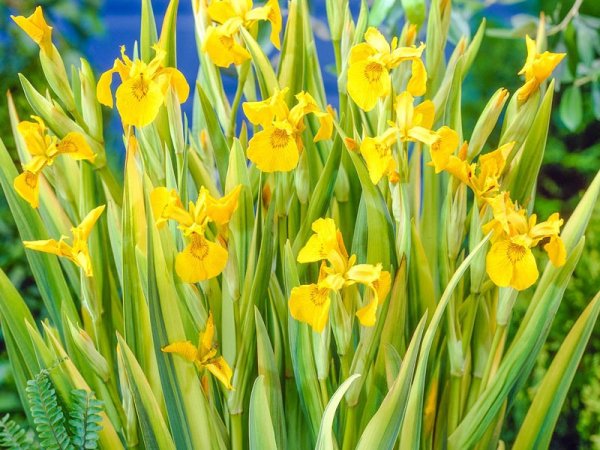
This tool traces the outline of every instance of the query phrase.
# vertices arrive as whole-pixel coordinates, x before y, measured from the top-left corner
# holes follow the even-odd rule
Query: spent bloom
[[[356,264],[356,255],[348,256],[341,233],[337,228],[333,219],[318,219],[311,225],[314,233],[309,239],[307,243],[299,252],[297,260],[301,263],[317,262],[322,261],[318,282],[293,288],[289,300],[290,313],[295,319],[309,324],[317,332],[322,332],[329,318],[330,302],[330,294],[339,291],[344,287],[359,283],[369,288],[366,295],[371,298],[355,312],[362,326],[371,326],[375,325],[377,307],[384,301],[389,291],[391,283],[391,276],[389,272],[382,270],[382,265]]]
[[[82,134],[77,132],[70,132],[61,139],[50,135],[42,119],[36,116],[31,116],[35,121],[23,121],[18,124],[17,129],[23,140],[26,148],[31,158],[27,163],[23,164],[23,172],[15,178],[13,185],[18,194],[34,208],[39,207],[39,177],[43,169],[47,166],[51,166],[59,155],[67,155],[75,160],[86,160],[91,162],[95,161],[95,155]]]
[[[518,75],[525,75],[525,83],[517,92],[519,102],[525,102],[529,96],[535,92],[543,82],[547,79],[562,60],[566,54],[564,53],[553,53],[546,51],[542,53],[538,53],[536,41],[526,35],[527,57],[525,64]]]
[[[314,113],[320,122],[320,129],[314,137],[315,142],[325,139],[329,139],[333,130],[333,119],[331,110],[321,111],[313,97],[309,93],[301,92],[295,95],[297,102],[290,110],[285,102],[284,98],[287,88],[277,92],[271,97],[263,101],[251,102],[244,102],[243,107],[244,113],[250,122],[256,125],[260,125],[263,129],[255,134],[249,142],[247,153],[248,158],[263,172],[289,172],[297,166],[300,153],[304,147],[301,136],[305,128],[304,117],[310,113]]]
[[[412,75],[406,88],[413,96],[419,96],[425,94],[427,75],[421,56],[426,45],[422,44],[418,47],[398,47],[398,40],[395,36],[390,44],[376,28],[370,27],[365,33],[365,42],[355,45],[350,51],[348,72],[347,87],[348,94],[359,107],[366,111],[372,110],[379,99],[390,94],[391,90],[391,82],[390,71],[398,66],[404,61],[412,61]]]
[[[215,65],[228,68],[231,64],[238,65],[251,58],[249,52],[241,45],[239,35],[241,27],[251,31],[258,21],[268,21],[271,25],[271,41],[276,48],[280,48],[280,34],[282,26],[282,20],[278,0],[268,0],[265,5],[254,8],[252,0],[212,0],[208,7],[208,14],[211,20],[217,23],[217,25],[211,25],[207,30],[202,46],[202,51],[206,52]]]
[[[26,248],[67,258],[80,267],[84,272],[87,277],[93,276],[92,265],[87,244],[87,240],[95,224],[105,209],[105,205],[101,205],[88,213],[81,223],[76,227],[71,228],[72,238],[72,244],[67,243],[68,237],[62,236],[58,241],[54,239],[31,241],[23,241]]]
[[[206,369],[211,373],[229,390],[233,389],[231,382],[233,372],[225,359],[221,356],[217,356],[217,348],[214,344],[215,327],[213,317],[211,312],[208,317],[204,331],[199,333],[198,343],[196,347],[191,341],[177,341],[162,348],[162,352],[175,354],[194,364],[198,370]]]
[[[121,46],[121,59],[116,59],[112,68],[102,74],[98,82],[96,94],[100,103],[111,108],[113,107],[113,100],[111,89],[113,74],[117,73],[120,77],[121,83],[115,93],[117,109],[124,124],[142,127],[151,123],[157,117],[160,107],[166,102],[166,96],[169,86],[173,88],[180,103],[185,102],[189,94],[189,86],[182,73],[175,68],[163,66],[163,61],[167,53],[158,46],[154,46],[155,56],[148,64],[137,58],[132,61],[125,53],[125,47]]]
[[[151,203],[156,225],[160,227],[164,226],[168,220],[174,220],[179,223],[179,227],[190,242],[176,257],[175,266],[178,275],[184,282],[193,283],[218,276],[224,270],[228,257],[228,252],[224,247],[207,239],[206,235],[208,224],[212,222],[221,227],[226,226],[237,207],[241,184],[221,199],[214,199],[205,187],[201,187],[196,204],[190,201],[188,209],[185,209],[179,197],[174,189],[170,190],[164,187],[158,187],[151,192]]]
[[[563,222],[558,213],[552,214],[546,221],[537,223],[537,218],[535,214],[528,217],[526,211],[513,203],[508,193],[504,192],[489,200],[493,213],[494,218],[483,227],[485,233],[492,231],[492,245],[486,257],[486,270],[492,281],[497,285],[503,287],[510,286],[518,290],[524,290],[534,284],[539,275],[535,258],[531,250],[538,245],[541,241],[545,242],[544,249],[547,253],[552,264],[558,267],[564,265],[566,258],[566,250],[560,235],[560,228]]]

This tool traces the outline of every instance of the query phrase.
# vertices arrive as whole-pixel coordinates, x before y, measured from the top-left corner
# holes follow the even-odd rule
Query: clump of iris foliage
[[[485,22],[473,37],[446,48],[452,4],[448,0],[432,1],[423,27],[423,10],[409,10],[400,35],[387,37],[369,24],[369,10],[364,2],[355,22],[345,1],[329,0],[327,9],[338,78],[339,106],[328,106],[305,0],[291,0],[285,22],[277,0],[254,6],[250,1],[192,1],[201,67],[195,85],[177,70],[176,43],[177,0],[170,3],[159,34],[149,1],[143,1],[139,43],[115,50],[115,63],[97,78],[85,60],[67,71],[41,9],[12,19],[40,47],[40,62],[48,85],[36,87],[20,74],[21,85],[31,108],[31,117],[19,118],[9,97],[8,108],[21,167],[14,166],[4,145],[0,145],[0,180],[50,318],[38,327],[19,292],[0,271],[0,316],[19,393],[43,448],[318,448],[497,448],[507,413],[535,365],[585,243],[584,233],[600,191],[598,173],[566,224],[556,211],[540,219],[532,211],[552,110],[553,72],[566,55],[546,50],[546,25],[542,20],[535,36],[524,38],[528,58],[515,70],[524,82],[514,93],[498,86],[471,130],[462,127],[461,92],[470,67],[479,60]],[[541,380],[513,444],[518,449],[546,447],[600,310],[600,295],[587,299]],[[105,147],[102,107],[116,108],[122,123],[125,160],[122,178],[107,165],[107,154],[119,150]],[[63,417],[84,400],[92,406],[91,435],[81,437],[82,417],[69,430]],[[238,88],[231,103],[223,90],[220,69],[233,66],[238,74]],[[256,39],[263,28],[280,54],[275,68]],[[183,116],[180,105],[193,95],[193,117]],[[21,440],[24,433],[5,419],[3,430]],[[514,306],[528,302],[519,322],[511,320]],[[487,143],[495,128],[501,130],[498,146]]]

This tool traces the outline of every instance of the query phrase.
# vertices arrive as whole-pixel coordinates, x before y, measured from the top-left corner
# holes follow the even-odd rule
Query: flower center
[[[192,241],[191,252],[194,256],[201,260],[205,259],[209,252],[209,248],[205,238],[203,236],[193,233],[191,236]]]
[[[379,64],[374,62],[371,62],[366,65],[364,72],[365,79],[367,79],[369,83],[373,83],[378,82],[381,77],[383,71],[383,67]]]
[[[319,306],[323,305],[323,304],[327,299],[329,290],[325,288],[319,288],[319,287],[315,285],[311,287],[310,296],[310,300],[314,305]]]
[[[290,138],[286,131],[282,129],[275,129],[272,133],[270,137],[271,146],[276,149],[280,149],[285,147],[288,143]]]
[[[26,174],[25,179],[25,183],[31,188],[35,188],[37,184],[37,176],[32,172],[27,171]]]
[[[143,99],[147,94],[149,90],[149,84],[145,78],[142,72],[132,85],[131,90],[132,95],[139,101]]]
[[[507,256],[511,263],[515,263],[522,260],[526,254],[527,248],[521,245],[513,243],[510,243],[507,250]]]
[[[389,147],[385,145],[378,143],[376,144],[375,145],[375,149],[379,156],[385,157],[383,156],[388,156],[389,152]]]

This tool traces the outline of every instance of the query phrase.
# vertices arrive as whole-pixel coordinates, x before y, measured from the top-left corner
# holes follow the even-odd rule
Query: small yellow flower
[[[297,260],[302,263],[322,261],[318,283],[303,285],[292,289],[289,304],[291,315],[297,320],[310,324],[315,331],[320,332],[324,329],[329,317],[330,301],[330,293],[358,283],[367,286],[370,297],[370,301],[356,312],[359,322],[364,326],[373,326],[376,319],[377,306],[384,301],[389,291],[391,280],[390,273],[382,270],[381,264],[374,265],[368,264],[356,264],[356,255],[348,256],[341,234],[332,219],[317,219],[312,226],[314,233],[307,243],[300,251]],[[327,266],[328,261],[332,266]]]
[[[525,75],[525,83],[517,92],[519,102],[525,102],[552,73],[565,56],[565,53],[553,53],[546,51],[538,54],[536,41],[526,35],[527,57],[526,62],[518,75]]]
[[[53,239],[33,241],[23,241],[26,248],[59,256],[66,257],[81,268],[87,277],[93,276],[92,266],[87,243],[87,239],[91,232],[94,225],[97,221],[105,208],[105,205],[101,205],[88,213],[79,226],[71,228],[71,232],[73,237],[73,242],[71,246],[64,240],[69,239],[63,236],[57,241]]]
[[[441,137],[431,129],[434,118],[434,106],[432,101],[427,100],[414,107],[414,96],[410,92],[406,91],[397,96],[395,105],[396,115],[396,124],[399,131],[400,140],[404,142],[420,142],[428,146],[434,145]]]
[[[243,109],[249,121],[256,125],[260,125],[264,128],[255,134],[249,142],[247,156],[261,171],[269,173],[274,172],[289,172],[297,166],[300,153],[303,149],[301,135],[305,128],[304,117],[310,113],[314,113],[319,120],[321,126],[314,138],[315,142],[322,139],[329,139],[333,130],[333,118],[330,111],[322,113],[311,94],[301,92],[296,95],[297,104],[289,110],[284,100],[287,89],[275,93],[272,97],[262,101],[243,103]]]
[[[271,41],[276,48],[280,49],[280,40],[279,36],[282,26],[282,20],[278,0],[269,0],[265,5],[253,9],[253,4],[251,0],[212,0],[208,7],[209,18],[220,25],[209,27],[202,45],[202,51],[206,52],[215,65],[222,67],[228,67],[232,64],[239,65],[250,58],[250,54],[241,44],[239,40],[239,31],[241,27],[251,30],[257,21],[268,21],[271,25]]]
[[[536,262],[531,249],[539,244],[542,240],[547,241],[543,248],[547,253],[553,265],[558,266],[564,265],[566,258],[566,250],[563,242],[559,235],[563,221],[557,213],[551,215],[546,222],[537,223],[536,214],[528,217],[525,210],[516,206],[510,199],[509,195],[504,192],[487,201],[492,207],[494,218],[483,227],[485,233],[492,231],[492,246],[486,258],[486,270],[491,279],[496,285],[504,287],[510,286],[520,291],[531,286],[537,279],[539,275]]]
[[[201,187],[196,204],[190,202],[187,211],[183,206],[182,202],[174,189],[170,190],[164,187],[160,187],[153,190],[150,197],[155,222],[158,227],[164,226],[168,220],[175,220],[184,234],[189,240],[188,245],[176,256],[175,267],[177,274],[184,282],[193,283],[209,279],[218,276],[225,268],[229,254],[226,249],[220,245],[206,239],[205,234],[209,221],[223,227],[227,225],[237,207],[241,185],[238,186],[225,196],[219,199],[213,198],[205,187]]]
[[[373,184],[378,184],[382,177],[394,174],[397,170],[397,165],[393,155],[392,147],[397,140],[398,129],[394,127],[387,129],[383,135],[375,137],[366,137],[362,142],[360,146],[360,151],[365,161],[369,174],[371,180]]]
[[[20,16],[11,16],[11,17],[19,27],[25,31],[30,38],[37,44],[44,53],[52,53],[52,39],[51,41],[52,28],[46,22],[44,18],[42,8],[38,5],[33,14],[28,17]]]
[[[448,172],[470,187],[479,199],[486,200],[496,197],[500,188],[500,179],[503,173],[508,155],[510,154],[514,147],[514,142],[510,142],[489,153],[480,156],[477,163],[469,163],[459,157],[452,155],[449,156],[443,169]]]
[[[202,45],[202,51],[207,53],[214,64],[220,67],[229,67],[231,64],[240,65],[251,57],[249,52],[238,42],[237,35],[242,21],[238,19],[232,19],[217,27],[212,26],[207,29],[206,35]]]
[[[217,356],[217,348],[213,343],[214,339],[215,329],[213,317],[211,312],[208,317],[204,332],[200,332],[197,347],[189,341],[181,341],[170,344],[162,348],[162,351],[166,353],[172,353],[181,357],[194,364],[198,370],[206,369],[211,373],[229,390],[233,389],[231,382],[233,372],[225,359],[221,356]]]
[[[333,219],[329,218],[320,218],[313,222],[312,227],[314,233],[309,239],[305,246],[300,251],[297,258],[297,262],[304,263],[317,262],[322,260],[326,260],[330,262],[338,273],[344,273],[347,265],[348,256],[341,233],[337,228]]]
[[[446,126],[443,126],[435,132],[440,137],[437,141],[430,145],[429,149],[432,161],[429,164],[435,168],[435,173],[439,173],[445,169],[451,157],[458,146],[459,142],[459,137],[457,132]]]
[[[116,59],[112,68],[102,74],[97,85],[97,98],[100,103],[111,108],[113,107],[111,88],[113,73],[119,73],[121,84],[116,91],[116,105],[124,125],[131,125],[141,127],[150,124],[157,116],[161,105],[165,102],[168,89],[172,86],[180,103],[185,102],[189,94],[189,87],[182,73],[175,68],[162,66],[166,52],[155,45],[154,49],[156,54],[153,60],[147,64],[139,59],[131,60],[125,53],[125,47],[121,46],[121,59]]]
[[[350,50],[347,86],[348,94],[360,108],[366,111],[372,110],[379,99],[390,94],[391,90],[391,84],[390,71],[405,61],[412,61],[412,75],[408,83],[407,90],[417,97],[425,93],[427,76],[424,64],[420,58],[425,47],[423,43],[420,47],[403,47],[397,48],[397,38],[392,39],[391,46],[382,34],[374,27],[370,27],[365,33],[365,42],[356,45]]]
[[[35,121],[21,121],[16,128],[23,139],[28,152],[31,156],[31,160],[23,165],[24,171],[15,178],[13,185],[18,194],[34,208],[39,207],[39,175],[46,166],[51,166],[58,155],[67,155],[75,160],[86,160],[92,163],[96,158],[84,136],[76,132],[70,132],[62,139],[49,135],[44,123],[40,117],[32,116]]]

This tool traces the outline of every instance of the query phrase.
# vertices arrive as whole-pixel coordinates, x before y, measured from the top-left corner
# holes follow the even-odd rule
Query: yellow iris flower
[[[190,242],[176,257],[175,268],[178,275],[184,282],[193,283],[209,279],[217,276],[224,270],[228,257],[227,250],[222,246],[205,238],[207,223],[212,222],[221,227],[227,226],[237,206],[241,185],[239,185],[222,199],[216,199],[211,196],[206,188],[201,187],[196,204],[190,202],[187,211],[183,206],[182,202],[176,192],[163,187],[155,188],[151,194],[151,203],[156,225],[160,227],[164,226],[168,220],[174,220],[179,223],[179,227]]]
[[[277,92],[271,97],[263,101],[251,102],[244,102],[243,107],[244,113],[250,122],[256,125],[260,125],[264,128],[255,134],[249,142],[247,156],[261,171],[269,173],[274,172],[289,172],[297,166],[300,153],[303,148],[301,135],[305,128],[304,117],[310,113],[314,113],[320,122],[320,128],[314,138],[315,142],[330,138],[333,128],[333,119],[330,108],[327,112],[321,111],[313,97],[309,93],[301,92],[296,95],[297,104],[290,110],[283,99],[288,88]]]
[[[105,205],[102,205],[89,212],[79,226],[71,228],[73,240],[72,246],[65,242],[68,237],[62,236],[58,241],[54,239],[31,241],[23,241],[26,248],[37,251],[53,254],[67,258],[80,267],[84,272],[87,277],[93,276],[92,266],[87,243],[87,239],[91,232],[93,227],[105,209]]]
[[[396,37],[393,38],[390,45],[382,34],[374,27],[370,27],[365,33],[365,42],[355,45],[350,51],[347,81],[347,90],[349,95],[360,108],[366,111],[372,110],[379,99],[390,94],[391,90],[391,82],[390,71],[398,66],[404,61],[412,61],[412,74],[406,89],[414,96],[419,96],[425,94],[427,75],[421,56],[426,45],[422,44],[418,47],[397,47],[398,41]]]
[[[278,0],[268,0],[265,5],[253,9],[253,2],[249,0],[212,0],[207,8],[210,19],[220,25],[211,25],[207,30],[205,38],[202,44],[202,51],[207,53],[214,64],[220,67],[228,67],[232,64],[239,65],[250,58],[250,53],[239,43],[239,31],[241,26],[249,30],[259,21],[268,21],[271,25],[271,41],[276,48],[280,49],[280,34],[282,26],[282,20]]]
[[[525,102],[551,74],[565,56],[565,53],[553,53],[546,51],[538,54],[536,41],[526,35],[527,58],[523,67],[518,74],[525,75],[525,83],[517,92],[519,102]]]
[[[162,348],[162,351],[166,353],[172,353],[181,357],[194,364],[198,370],[206,369],[211,373],[229,390],[233,389],[231,382],[233,372],[225,359],[221,356],[217,356],[217,347],[213,344],[215,329],[213,317],[211,312],[208,317],[204,332],[200,332],[197,347],[189,341],[181,341],[170,344]]]
[[[486,270],[492,281],[497,285],[503,287],[510,286],[518,290],[524,290],[533,285],[539,276],[536,261],[531,249],[536,246],[543,240],[548,240],[544,247],[553,265],[558,267],[564,265],[566,258],[566,250],[563,242],[559,235],[563,222],[558,213],[552,214],[547,221],[536,224],[537,218],[535,214],[528,218],[525,210],[516,206],[510,199],[508,193],[504,192],[489,201],[495,217],[483,227],[485,232],[493,231],[492,240],[492,245],[486,257]]]
[[[17,129],[24,141],[27,151],[31,156],[31,160],[23,165],[23,172],[15,178],[13,185],[18,194],[34,208],[39,207],[39,175],[46,166],[51,166],[58,155],[67,155],[76,160],[85,160],[93,162],[96,156],[91,149],[84,136],[77,132],[69,132],[62,140],[50,135],[42,119],[36,116],[31,116],[35,121],[23,121],[18,124]]]
[[[11,16],[14,22],[37,44],[38,44],[41,50],[46,53],[51,53],[53,44],[51,39],[52,29],[46,22],[44,18],[42,8],[38,5],[33,14],[28,17],[20,16]]]
[[[374,265],[368,264],[356,264],[356,255],[348,256],[342,237],[333,220],[334,219],[318,219],[311,225],[314,233],[309,239],[307,243],[300,251],[297,258],[298,262],[304,263],[322,261],[318,282],[293,288],[289,300],[290,313],[295,319],[309,324],[317,332],[322,332],[329,318],[330,301],[330,294],[343,288],[357,283],[365,285],[369,290],[371,297],[370,301],[365,305],[361,306],[356,313],[360,323],[364,326],[373,326],[376,319],[377,306],[384,301],[390,289],[391,279],[390,273],[382,270],[381,264]],[[328,261],[332,266],[327,266]]]
[[[161,105],[165,102],[168,89],[172,86],[180,103],[186,102],[189,94],[189,86],[182,73],[175,68],[162,66],[166,52],[157,46],[154,47],[156,54],[153,60],[147,64],[139,59],[131,60],[125,53],[125,47],[121,46],[121,59],[116,59],[112,68],[102,74],[98,82],[96,91],[98,100],[101,104],[113,108],[113,99],[111,89],[113,75],[116,73],[120,76],[121,82],[115,93],[117,109],[124,124],[142,127],[151,123],[157,116]]]

